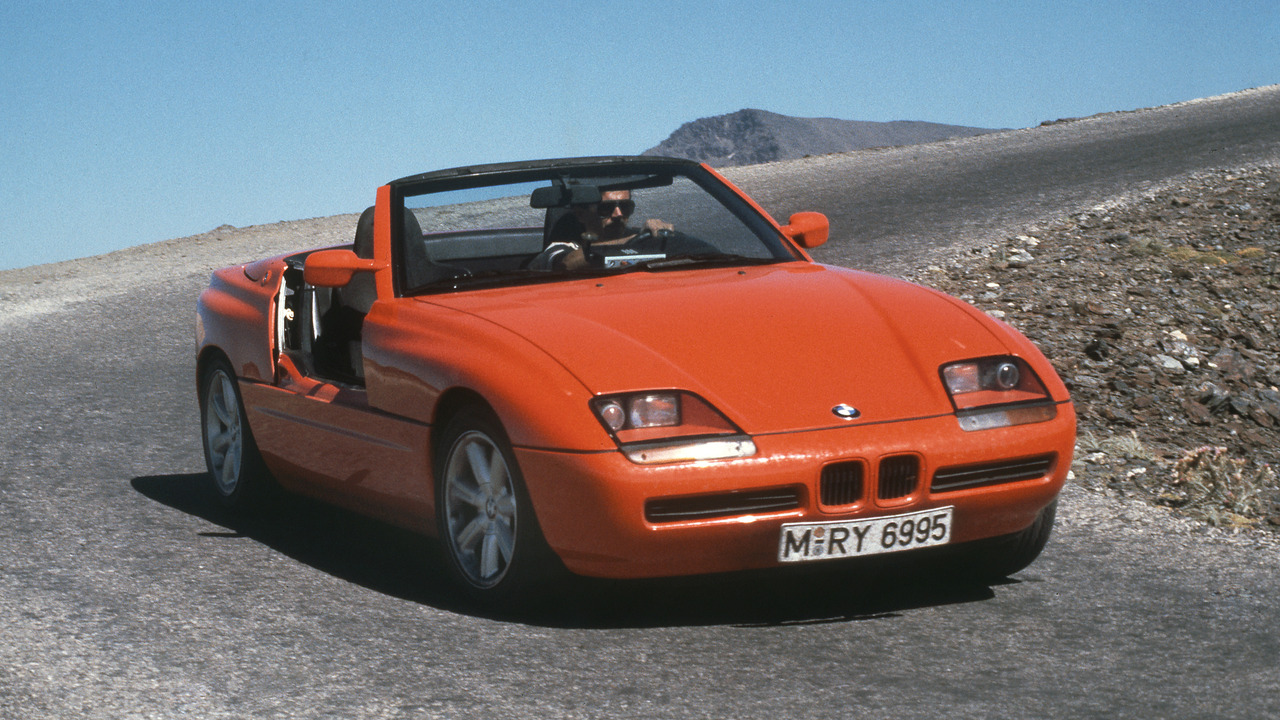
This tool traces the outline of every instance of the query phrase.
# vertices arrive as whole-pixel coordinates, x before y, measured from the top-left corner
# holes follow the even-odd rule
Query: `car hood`
[[[704,397],[746,431],[753,434],[899,420],[950,413],[952,408],[940,381],[939,366],[949,361],[1012,351],[999,326],[968,306],[931,290],[877,275],[807,262],[754,267],[630,273],[602,278],[431,296],[421,299],[475,315],[519,335],[554,357],[593,394],[659,389],[684,389]],[[837,404],[853,405],[862,414],[854,421],[842,421],[832,413]]]

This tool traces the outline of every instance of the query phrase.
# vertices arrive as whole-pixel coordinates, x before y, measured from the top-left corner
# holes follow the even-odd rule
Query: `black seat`
[[[417,288],[448,279],[468,275],[469,271],[461,265],[442,262],[432,258],[428,250],[420,224],[413,210],[406,207],[403,212],[403,243],[405,263],[405,280],[408,288]]]
[[[376,299],[376,291],[373,273],[359,272],[354,274],[349,284],[339,290],[341,303],[362,314],[366,314]],[[373,229],[375,207],[369,207],[361,215],[357,224],[353,246],[353,250],[358,257],[366,259],[374,259],[374,244]]]
[[[556,242],[569,242],[577,244],[582,242],[582,235],[586,229],[570,208],[549,208],[544,223],[544,247]]]
[[[406,280],[409,287],[418,287],[434,279],[432,264],[425,247],[422,230],[415,214],[410,208],[403,208],[403,243],[406,268]]]
[[[320,334],[314,345],[315,365],[323,374],[358,383],[363,381],[362,332],[363,321],[376,299],[376,288],[374,274],[370,272],[356,272],[346,286],[332,289],[330,305],[320,317]],[[357,257],[368,259],[374,258],[373,228],[375,207],[369,207],[361,215],[358,221],[352,248]]]

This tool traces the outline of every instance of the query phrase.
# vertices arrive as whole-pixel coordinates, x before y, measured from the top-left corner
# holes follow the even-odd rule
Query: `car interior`
[[[361,345],[361,332],[364,319],[376,298],[373,273],[356,272],[347,286],[337,288],[317,287],[304,283],[303,275],[306,253],[289,257],[282,290],[283,298],[279,346],[304,373],[352,385],[363,385],[363,365]],[[359,258],[373,259],[373,229],[374,207],[369,207],[360,215],[352,248]]]
[[[655,217],[675,222],[676,230],[655,235],[658,246],[644,255],[623,247],[588,250],[588,260],[598,272],[625,267],[636,260],[684,256],[731,256],[743,261],[789,259],[789,253],[770,250],[728,210],[684,179],[673,188],[673,176],[663,174],[602,178],[555,178],[517,195],[505,195],[459,204],[446,194],[407,197],[421,206],[404,205],[399,286],[409,293],[477,287],[482,283],[529,282],[552,278],[545,267],[533,268],[530,263],[552,242],[582,241],[585,229],[571,209],[600,201],[604,190],[655,191],[654,195],[643,194],[643,204]],[[305,253],[288,257],[278,328],[278,345],[305,374],[356,387],[363,386],[362,325],[376,297],[373,273],[356,272],[346,287],[315,287],[304,282]],[[357,258],[374,258],[374,207],[369,207],[359,217],[352,248]],[[529,185],[494,186],[513,193]]]

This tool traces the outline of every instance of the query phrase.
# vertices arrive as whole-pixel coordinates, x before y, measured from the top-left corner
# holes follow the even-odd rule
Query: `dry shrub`
[[[1159,488],[1144,488],[1156,496],[1158,502],[1175,507],[1215,525],[1247,525],[1256,523],[1258,518],[1266,514],[1270,495],[1277,487],[1277,474],[1270,465],[1252,466],[1246,459],[1230,457],[1225,447],[1206,446],[1185,452],[1177,462],[1166,485]]]
[[[1201,264],[1208,266],[1229,264],[1230,260],[1222,255],[1211,251],[1202,252],[1188,246],[1181,246],[1171,250],[1168,255],[1176,261],[1187,263]]]

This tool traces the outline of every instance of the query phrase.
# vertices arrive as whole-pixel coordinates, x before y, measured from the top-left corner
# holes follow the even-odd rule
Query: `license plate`
[[[946,544],[950,542],[953,506],[897,515],[842,522],[815,522],[784,524],[781,528],[778,556],[779,562],[795,562],[842,558],[901,551]]]

